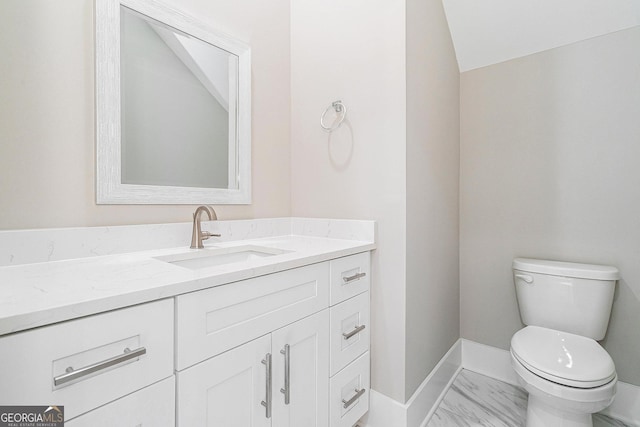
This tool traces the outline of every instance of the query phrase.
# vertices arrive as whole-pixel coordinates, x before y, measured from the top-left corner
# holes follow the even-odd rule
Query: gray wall
[[[615,361],[620,380],[640,385],[640,332],[640,145],[640,28],[635,28],[461,74],[461,218],[460,229],[461,331],[464,338],[507,349],[513,333],[521,327],[510,270],[513,257],[522,256],[616,265],[621,272],[608,333],[603,343]]]
[[[459,338],[459,261],[458,257],[459,133],[459,72],[449,30],[441,1],[406,0],[407,64],[407,130],[406,187],[407,191],[406,284],[406,340],[405,399],[409,399],[440,359]]]
[[[459,337],[458,228],[459,100],[459,73],[441,0],[357,0],[349,2],[329,0],[321,3],[292,2],[292,211],[295,216],[328,216],[375,219],[378,223],[378,247],[372,258],[371,321],[372,389],[400,402],[406,402],[440,359]],[[334,99],[343,99],[348,109],[347,119],[341,128],[328,135],[319,128],[318,117]]]
[[[317,217],[362,218],[376,220],[378,248],[372,258],[371,315],[371,388],[401,402],[405,401],[405,369],[406,173],[406,143],[405,0],[328,0],[321,2],[291,1],[291,76],[292,110],[291,127],[292,212],[294,216]],[[321,129],[318,120],[324,109],[337,99],[341,99],[347,107],[347,117],[342,127],[329,134]]]

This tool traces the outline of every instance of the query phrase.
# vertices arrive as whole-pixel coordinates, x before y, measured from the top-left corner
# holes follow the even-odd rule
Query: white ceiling
[[[443,0],[460,70],[462,72],[524,56],[598,36],[640,25],[640,0]]]

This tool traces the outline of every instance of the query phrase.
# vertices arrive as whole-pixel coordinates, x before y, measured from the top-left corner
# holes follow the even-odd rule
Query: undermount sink
[[[155,257],[155,259],[183,267],[193,269],[198,269],[234,263],[246,262],[281,254],[288,253],[289,251],[273,248],[251,245],[245,245],[236,247],[203,249],[192,252],[163,256]]]

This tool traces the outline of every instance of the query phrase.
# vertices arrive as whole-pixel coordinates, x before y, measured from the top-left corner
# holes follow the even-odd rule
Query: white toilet
[[[614,364],[608,353],[596,341],[605,337],[610,315],[618,272],[615,267],[520,258],[513,260],[514,279],[521,318],[526,327],[513,335],[511,342],[511,362],[521,384],[529,394],[526,427],[566,427],[593,426],[591,414],[606,408],[612,402],[616,392],[617,377]]]

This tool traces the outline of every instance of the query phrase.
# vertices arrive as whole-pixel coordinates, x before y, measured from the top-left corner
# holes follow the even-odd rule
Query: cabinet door
[[[272,421],[266,417],[266,408],[260,403],[266,400],[266,385],[267,365],[262,362],[271,351],[270,336],[267,335],[212,358],[183,371],[177,373],[177,426],[182,427],[191,427],[195,426],[208,427],[269,427]]]
[[[329,319],[328,310],[323,310],[315,315],[305,318],[272,333],[273,365],[273,427],[328,427],[329,355],[329,334],[328,329]],[[288,353],[288,371],[289,403],[285,402],[287,383],[287,351]]]

